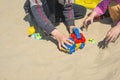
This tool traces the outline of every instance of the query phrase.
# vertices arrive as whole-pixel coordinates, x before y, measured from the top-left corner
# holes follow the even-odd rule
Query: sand
[[[96,45],[102,40],[103,40],[107,32],[110,28],[110,24],[105,24],[98,22],[93,23],[89,26],[88,31],[84,30],[85,31],[80,31],[83,33],[87,40],[90,38],[94,38],[95,42],[97,43],[93,44],[90,42],[86,41],[86,45],[84,49],[80,49],[71,55],[67,54],[63,52],[59,51],[56,45],[50,37],[48,41],[47,39],[38,40],[28,37],[28,33],[27,31],[29,27],[29,23],[24,20],[25,15],[23,7],[24,3],[24,0],[11,0],[13,1],[6,0],[2,0],[0,4],[0,26],[1,24],[0,34],[0,80],[120,80],[120,51],[119,47],[120,45],[120,41],[119,37],[118,40],[114,43],[109,43],[108,48],[102,49],[101,49]],[[65,34],[68,35],[68,33],[63,23],[56,27]],[[80,19],[75,21],[76,25],[76,27],[80,28],[84,19]],[[87,11],[90,12],[90,10]]]

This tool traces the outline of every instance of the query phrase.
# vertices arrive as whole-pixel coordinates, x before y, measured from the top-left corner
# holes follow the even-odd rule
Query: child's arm
[[[104,0],[97,5],[97,6],[91,13],[83,22],[83,25],[86,29],[88,25],[92,23],[93,23],[93,19],[97,16],[99,16],[103,14],[104,14],[107,9],[108,5],[110,1],[111,0]]]
[[[68,38],[68,37],[56,29],[46,16],[43,10],[43,9],[42,5],[41,0],[30,0],[31,8],[32,13],[37,23],[40,27],[43,27],[41,28],[49,34],[51,34],[57,39],[58,43],[60,49],[62,46],[65,47],[64,44],[65,43],[69,45],[72,45],[72,43]]]
[[[87,29],[88,25],[92,23],[93,23],[93,19],[94,19],[96,15],[97,17],[97,13],[95,11],[91,11],[93,12],[86,18],[85,19],[83,22],[83,26]]]
[[[30,1],[30,5],[31,11],[38,25],[39,26],[45,31],[49,34],[55,29],[55,28],[51,22],[49,20],[45,14],[43,10],[42,4],[41,0],[28,0]]]
[[[67,24],[67,26],[73,28],[71,27],[75,26],[74,19],[74,14],[72,6],[72,0],[60,0],[65,3],[61,4],[65,6],[64,7],[63,13],[65,17],[65,20]]]
[[[110,2],[110,0],[102,0],[97,6],[94,10],[97,14],[97,16],[99,16],[105,13],[107,9]]]
[[[58,46],[60,50],[62,47],[66,48],[66,46],[64,44],[70,45],[71,46],[74,42],[69,39],[69,37],[67,37],[67,36],[56,29],[52,31],[51,34],[57,39],[58,43]]]
[[[74,15],[74,14],[72,6],[74,6],[72,4],[72,0],[64,0],[64,1],[64,5],[63,3],[64,7],[63,13],[65,17],[65,20],[67,24],[68,29],[69,27],[69,32],[72,33],[73,32],[73,28],[75,28],[74,18],[75,20]],[[63,1],[63,0],[60,0],[62,1]]]

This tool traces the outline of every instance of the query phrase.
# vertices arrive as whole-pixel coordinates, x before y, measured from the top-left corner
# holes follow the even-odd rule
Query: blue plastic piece
[[[69,50],[69,54],[73,54],[71,53],[75,52],[75,50],[76,44],[73,44],[72,46],[65,44],[66,48],[67,46],[66,50]]]
[[[70,51],[69,54],[71,54],[75,52],[75,49],[76,45],[74,44],[70,47]]]
[[[80,48],[81,49],[85,47],[85,43],[81,43]]]
[[[78,28],[73,28],[73,31],[76,35],[78,39],[81,39],[81,36]]]
[[[85,41],[82,42],[78,41],[77,43],[77,40],[83,40],[84,38],[85,37],[80,34],[82,33],[80,33],[78,28],[73,28],[73,36],[71,33],[71,37],[69,39],[72,41],[74,41],[74,44],[70,46],[71,45],[65,44],[63,44],[67,47],[65,48],[60,49],[70,54],[74,53],[79,47],[81,49],[85,47],[85,42],[84,44]],[[81,45],[76,45],[79,44]]]
[[[73,54],[71,53],[75,52],[76,45],[75,42],[72,46],[65,44],[66,48],[67,46],[66,50],[69,50],[69,54]],[[71,38],[68,38],[73,41],[75,41]]]

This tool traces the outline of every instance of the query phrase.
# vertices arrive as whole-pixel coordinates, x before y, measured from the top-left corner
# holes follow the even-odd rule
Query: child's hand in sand
[[[93,21],[95,17],[96,15],[97,17],[97,14],[94,10],[83,22],[83,27],[86,28],[87,28],[88,25],[92,23],[93,23]]]
[[[53,30],[51,34],[57,39],[58,43],[58,46],[60,50],[62,47],[66,48],[66,46],[64,44],[70,45],[71,46],[74,42],[69,39],[66,35],[60,32],[56,29],[54,30]]]
[[[106,39],[106,41],[113,42],[115,42],[117,39],[120,33],[120,25],[117,25],[113,27],[107,32]]]

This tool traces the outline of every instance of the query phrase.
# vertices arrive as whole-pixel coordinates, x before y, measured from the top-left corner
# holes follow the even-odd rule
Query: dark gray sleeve
[[[72,0],[59,0],[59,3],[63,5],[64,7],[63,13],[65,17],[65,20],[69,28],[69,26],[74,26],[75,25],[74,22],[74,14],[72,4]]]
[[[38,25],[39,26],[49,34],[55,29],[55,28],[51,22],[49,20],[45,14],[43,10],[43,9],[42,5],[41,0],[30,0],[30,4],[32,5],[30,5],[32,13]]]

